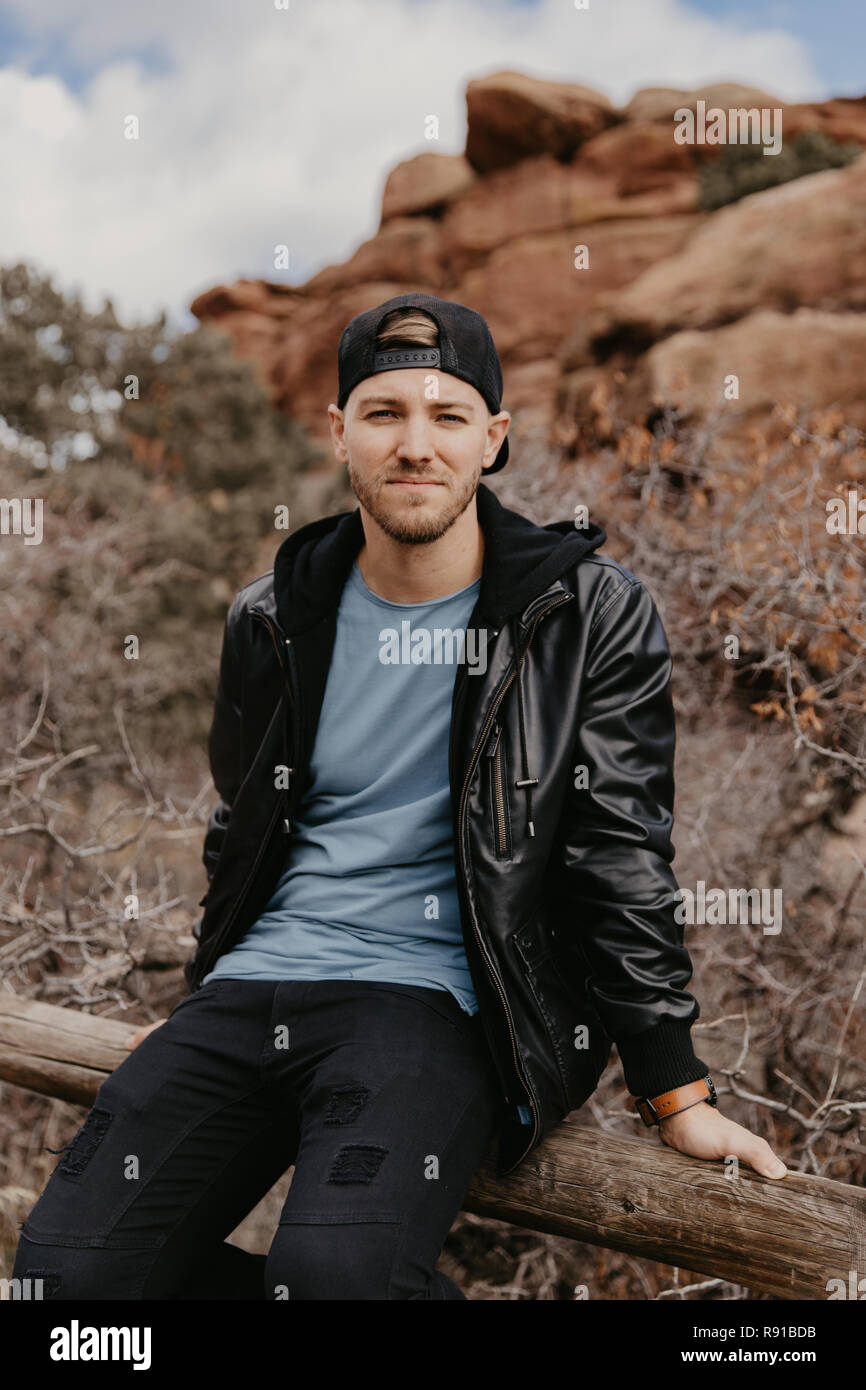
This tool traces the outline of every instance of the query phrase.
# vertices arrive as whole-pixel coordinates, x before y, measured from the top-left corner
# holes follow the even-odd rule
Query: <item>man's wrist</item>
[[[672,1124],[677,1118],[685,1114],[687,1110],[698,1109],[698,1106],[705,1105],[711,1109],[709,1098],[704,1098],[694,1106],[688,1106],[683,1110],[661,1117],[658,1122],[658,1128],[676,1128]]]
[[[634,1104],[645,1125],[649,1126],[658,1125],[704,1102],[715,1108],[717,1101],[716,1089],[708,1072],[704,1077],[668,1091],[656,1096],[643,1096],[636,1098]]]
[[[666,1016],[655,1026],[638,1034],[615,1040],[623,1069],[626,1085],[632,1096],[654,1096],[699,1079],[708,1074],[709,1066],[695,1054],[691,1041],[691,1022],[683,1022]]]

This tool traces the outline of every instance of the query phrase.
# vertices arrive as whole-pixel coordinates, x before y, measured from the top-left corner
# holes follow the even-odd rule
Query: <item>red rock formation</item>
[[[506,406],[518,435],[523,421],[545,421],[561,433],[601,383],[617,386],[627,418],[645,419],[669,391],[694,411],[708,408],[731,361],[747,361],[751,398],[766,403],[806,380],[815,406],[844,401],[859,420],[854,352],[860,341],[859,314],[866,305],[866,160],[755,194],[712,214],[697,211],[698,165],[719,149],[675,143],[673,115],[681,107],[782,107],[785,140],[808,128],[866,145],[866,97],[791,106],[754,89],[724,83],[692,92],[652,89],[637,93],[622,111],[588,88],[505,72],[468,83],[468,126],[465,156],[425,152],[399,163],[386,179],[379,230],[343,264],[326,267],[302,286],[247,280],[200,294],[190,307],[200,320],[230,332],[239,354],[257,362],[279,408],[304,422],[317,440],[328,440],[326,406],[336,398],[336,349],[341,331],[353,314],[406,290],[421,290],[468,303],[486,316],[502,356]],[[839,368],[816,371],[809,345],[834,360]],[[589,267],[575,268],[576,247],[588,247]],[[831,351],[834,331],[839,333],[839,353]]]
[[[573,84],[544,81],[515,72],[504,72],[469,82],[467,89],[468,122],[466,156],[472,167],[482,174],[513,164],[533,155],[548,152],[560,160],[568,159],[584,141],[622,118],[606,97],[588,88]]]

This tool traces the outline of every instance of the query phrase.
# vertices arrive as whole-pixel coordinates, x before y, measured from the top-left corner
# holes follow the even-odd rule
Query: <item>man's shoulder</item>
[[[562,577],[574,591],[580,602],[581,611],[585,614],[591,612],[593,625],[615,604],[629,593],[637,601],[653,606],[652,596],[642,580],[623,564],[601,551],[585,555]]]
[[[274,571],[271,569],[250,581],[235,594],[229,609],[229,619],[237,619],[244,612],[255,606],[267,614],[273,605],[274,595]]]

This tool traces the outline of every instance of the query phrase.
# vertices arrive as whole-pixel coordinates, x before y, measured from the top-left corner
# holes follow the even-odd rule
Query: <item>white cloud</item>
[[[60,76],[30,76],[22,66],[0,68],[0,261],[32,260],[66,289],[77,288],[92,308],[108,293],[122,316],[148,315],[163,307],[181,321],[190,299],[202,289],[246,274],[301,283],[322,266],[343,260],[377,229],[384,176],[396,162],[422,150],[461,151],[465,141],[465,88],[469,79],[507,68],[595,87],[620,104],[641,86],[694,86],[719,79],[746,82],[790,101],[825,96],[802,44],[780,30],[750,31],[693,13],[679,0],[593,0],[590,12],[575,11],[571,0],[548,0],[520,7],[480,0],[291,0],[287,12],[269,0],[150,0],[147,5],[119,6],[111,0],[79,0],[73,22],[66,0],[4,0],[30,33],[29,55],[61,51],[95,74],[80,92],[70,91]],[[284,241],[290,248],[291,270],[273,271],[273,246]],[[438,145],[423,140],[424,119],[432,112],[441,120]],[[122,138],[126,115],[139,117],[140,140]]]

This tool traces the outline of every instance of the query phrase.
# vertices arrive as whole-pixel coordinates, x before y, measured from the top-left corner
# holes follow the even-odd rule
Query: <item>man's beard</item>
[[[468,478],[458,481],[455,489],[453,477],[444,481],[442,491],[438,494],[441,509],[434,514],[424,514],[422,507],[412,504],[409,511],[397,516],[387,507],[388,481],[393,479],[408,480],[431,478],[429,473],[406,471],[377,473],[372,480],[364,480],[355,473],[349,460],[348,467],[349,482],[356,497],[385,534],[396,541],[406,544],[424,544],[438,540],[454,523],[469,505],[476,493],[483,470],[481,463]],[[409,495],[401,492],[402,498]]]

